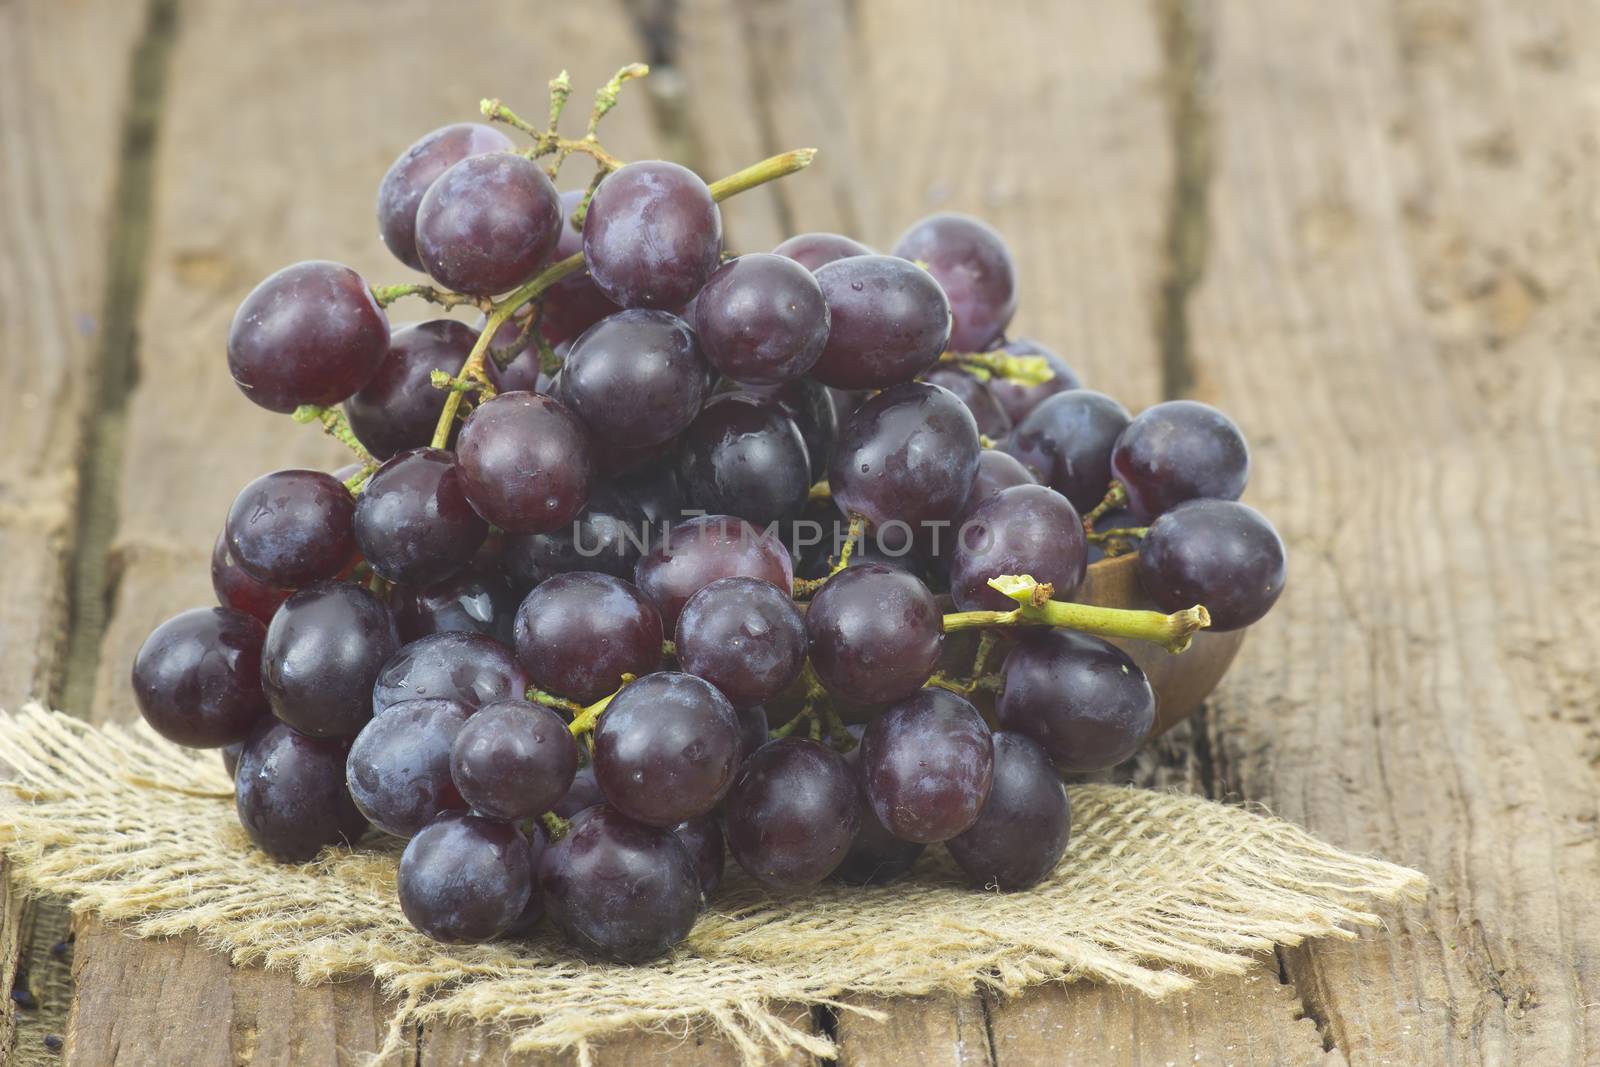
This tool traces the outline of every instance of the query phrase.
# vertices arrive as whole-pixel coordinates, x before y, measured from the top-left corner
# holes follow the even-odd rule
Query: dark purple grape
[[[974,886],[987,889],[1022,890],[1040,882],[1054,870],[1068,844],[1071,822],[1068,796],[1059,774],[1040,745],[1026,736],[1002,731],[993,734],[994,766],[992,786],[977,820],[969,829],[946,841],[945,846]]]
[[[1116,400],[1097,392],[1077,388],[1047,398],[1016,426],[1003,449],[1036,473],[1040,481],[1068,498],[1079,512],[1088,512],[1105,496],[1111,476],[1110,455],[1115,442],[1130,421],[1127,411]]]
[[[629,164],[608,175],[594,192],[584,223],[583,249],[587,266],[597,286],[609,299],[626,308],[676,309],[692,300],[718,266],[722,245],[721,214],[705,182],[688,169],[667,161],[651,160]]]
[[[397,703],[367,723],[353,743],[346,760],[346,782],[356,806],[373,826],[394,836],[411,837],[445,811],[465,811],[468,805],[451,779],[451,748],[473,709],[454,700],[421,699]]]
[[[1015,311],[1018,298],[1016,271],[1012,255],[1002,238],[993,228],[973,217],[955,213],[938,213],[918,221],[899,238],[894,247],[894,255],[922,263],[947,294],[954,318],[948,345],[957,352],[980,352],[988,350],[1002,336]]]
[[[1009,454],[995,449],[983,449],[979,455],[977,472],[967,500],[962,510],[962,522],[978,506],[1001,491],[1012,487],[1037,484],[1035,477],[1022,463]]]
[[[559,394],[597,438],[610,443],[621,442],[640,450],[665,443],[690,425],[708,393],[707,372],[696,337],[687,323],[668,312],[639,309],[621,312],[597,323],[575,341],[561,370]]]
[[[503,699],[522,699],[529,685],[528,677],[508,647],[490,637],[478,633],[447,631],[424,637],[403,646],[384,663],[370,691],[372,713],[376,715],[402,701],[429,698],[453,699],[474,708]]]
[[[771,742],[753,753],[742,766],[727,797],[725,823],[728,850],[743,869],[764,886],[775,889],[792,889],[817,884],[842,863],[859,829],[859,802],[855,780],[841,755],[816,741],[788,736]]]
[[[242,302],[231,324],[228,339],[228,364],[234,381],[251,401],[269,410],[288,414],[301,405],[333,406],[360,390],[377,372],[388,350],[389,324],[363,277],[347,267],[327,261],[305,261],[280,270],[259,284]]]
[[[488,941],[509,929],[523,914],[533,890],[534,876],[530,846],[519,830],[509,824],[473,815],[452,812],[440,816],[413,836],[403,852],[398,868],[397,887],[402,912],[414,927],[434,940],[450,943],[472,943]]]
[[[445,580],[469,564],[488,535],[488,526],[467,501],[455,455],[442,449],[422,448],[400,453],[383,464],[369,479],[357,502],[354,529],[359,551],[377,574],[392,582],[422,586]]]
[[[428,189],[440,175],[463,158],[484,153],[510,150],[514,145],[502,131],[484,124],[454,124],[434,130],[415,143],[396,159],[380,183],[377,204],[380,235],[388,249],[403,263],[418,271],[424,270],[416,248],[416,222],[418,207]]]
[[[431,441],[447,395],[431,383],[432,370],[441,370],[453,376],[461,370],[479,334],[463,323],[450,320],[435,320],[399,327],[391,335],[388,351],[374,377],[344,403],[345,415],[357,437],[373,455],[383,460],[403,450],[427,446]]]
[[[467,499],[485,520],[504,529],[521,532],[542,532],[562,528],[580,513],[586,502],[591,482],[591,457],[588,437],[578,419],[560,403],[545,395],[518,392],[502,394],[480,405],[463,425],[456,451]]]
[[[949,586],[957,607],[963,611],[980,610],[1007,611],[1017,606],[1015,601],[987,585],[989,579],[1005,575],[1030,575],[1040,582],[1054,586],[1054,599],[1069,600],[1084,578],[1087,561],[1087,544],[1080,516],[1063,495],[1041,485],[1026,485],[1000,490],[968,513],[952,548]]]
[[[678,469],[679,483],[689,503],[705,513],[735,515],[759,527],[797,516],[806,503],[811,482],[809,455],[798,427],[777,402],[742,393],[728,393],[711,398],[681,439]]]
[[[961,399],[973,416],[979,433],[996,441],[1003,439],[1012,429],[1011,420],[995,397],[988,384],[956,366],[937,366],[922,377],[923,381],[948,389]]]
[[[675,475],[675,461],[654,468],[634,471],[614,479],[612,483],[622,495],[639,508],[651,530],[651,539],[645,547],[661,539],[665,530],[682,518],[683,497]]]
[[[879,821],[897,838],[926,844],[945,841],[973,825],[990,790],[994,766],[992,734],[974,706],[961,697],[944,689],[925,688],[889,708],[868,726],[861,741],[861,769],[868,798]]]
[[[976,472],[980,448],[975,422],[964,404],[948,390],[923,382],[890,387],[863,403],[845,423],[828,473],[832,496],[842,513],[859,513],[881,531],[889,523],[903,524],[912,532],[925,523],[947,521],[957,517],[971,489]]]
[[[724,264],[714,272],[695,302],[694,324],[705,358],[722,374],[735,381],[762,384],[783,383],[805,374],[821,355],[829,336],[829,310],[818,282],[807,268],[779,254],[746,254]]]
[[[312,738],[270,718],[259,723],[242,750],[234,776],[236,809],[239,821],[254,843],[276,861],[298,863],[310,860],[325,846],[355,843],[368,826],[347,791],[345,780],[346,739]]]
[[[988,383],[991,392],[1009,417],[1013,425],[1019,423],[1043,400],[1057,393],[1082,388],[1081,378],[1059,355],[1029,339],[1017,338],[1001,345],[999,351],[1016,356],[1034,356],[1044,359],[1054,373],[1053,377],[1037,385],[1027,385],[997,377]]]
[[[486,297],[508,291],[532,279],[548,262],[557,241],[562,220],[560,197],[541,166],[516,154],[497,152],[468,157],[450,167],[429,187],[416,212],[416,250],[426,272],[450,290]]]
[[[838,438],[839,421],[829,390],[814,379],[804,377],[776,386],[739,385],[735,390],[775,401],[795,423],[805,444],[810,463],[809,472],[813,482],[824,478]]]
[[[517,657],[535,686],[586,705],[617,690],[623,674],[646,675],[659,665],[664,631],[658,611],[637,587],[613,576],[594,572],[577,572],[554,576],[531,592],[517,611],[515,630]]]
[[[1110,471],[1127,492],[1129,508],[1137,518],[1148,522],[1186,500],[1204,498],[1237,501],[1248,480],[1250,466],[1248,446],[1237,426],[1223,413],[1210,405],[1188,400],[1174,400],[1155,405],[1140,413],[1121,433],[1110,456]]]
[[[1155,721],[1156,697],[1144,673],[1124,651],[1097,637],[1057,628],[1028,634],[1009,652],[1002,669],[1004,686],[995,704],[1000,727],[1026,736],[1039,743],[1061,769],[1078,773],[1109,768],[1130,756],[1146,738]]]
[[[574,776],[573,782],[562,799],[552,806],[553,813],[565,819],[571,819],[580,812],[606,801],[597,780],[591,763],[579,769]]]
[[[673,830],[635,822],[608,805],[597,805],[575,816],[567,834],[547,848],[539,869],[539,888],[550,916],[572,945],[585,953],[624,963],[638,963],[659,957],[688,935],[700,908],[701,890],[695,861]]]
[[[659,609],[663,626],[670,632],[675,631],[678,617],[688,599],[711,582],[723,578],[744,576],[762,579],[787,592],[793,587],[793,566],[787,550],[778,537],[761,532],[739,518],[708,514],[677,523],[639,561],[634,575],[637,586]]]
[[[552,378],[544,373],[540,366],[541,355],[536,346],[526,345],[503,362],[492,352],[485,362],[485,371],[497,393],[526,392],[551,396],[555,392]]]
[[[319,737],[351,737],[357,734],[374,713],[371,701],[374,682],[400,643],[390,610],[365,588],[345,582],[325,581],[297,592],[283,604],[268,627],[262,654],[261,679],[275,716],[300,732]]]
[[[672,671],[647,675],[625,685],[600,716],[593,736],[592,757],[597,779],[610,803],[631,818],[653,825],[668,826],[707,813],[724,797],[736,770],[742,731],[732,706],[717,689],[699,677]]]
[[[564,720],[551,709],[519,700],[504,700],[483,706],[469,719],[457,737],[449,760],[450,772],[463,800],[477,813],[498,819],[515,820],[530,818],[549,810],[566,796],[577,770],[578,748]]]
[[[559,281],[545,291],[539,327],[546,339],[553,345],[572,340],[597,322],[622,309],[608,298],[586,269]],[[561,193],[564,220],[552,261],[558,262],[583,251],[583,231],[574,225],[573,214],[586,194],[585,188]]]
[[[863,725],[852,725],[847,728],[858,743],[844,757],[854,779],[860,802],[860,830],[844,860],[834,872],[832,877],[851,886],[887,884],[910,870],[926,849],[926,845],[897,838],[879,821],[868,799],[860,767],[860,738],[865,729]]]
[[[531,880],[529,899],[518,917],[504,932],[507,936],[518,937],[530,934],[544,917],[544,901],[538,884],[539,872],[544,854],[550,842],[546,831],[542,825],[534,820],[521,825],[529,848]]]
[[[645,515],[632,498],[607,482],[593,482],[585,509],[565,528],[545,533],[506,535],[500,557],[504,572],[519,589],[529,590],[556,574],[590,571],[631,579],[638,559],[652,539]]]
[[[721,828],[715,817],[707,815],[681,822],[672,828],[675,834],[693,859],[699,879],[702,896],[707,899],[720,887],[725,867],[725,848]]]
[[[213,589],[221,606],[241,611],[256,618],[265,624],[293,590],[272,586],[258,581],[245,572],[229,550],[225,530],[219,533],[214,545],[211,561],[211,576]]]
[[[749,708],[735,708],[740,727],[740,744],[738,761],[740,765],[755,751],[769,741],[769,720],[764,706],[757,705]]]
[[[779,694],[798,678],[807,656],[806,620],[785,592],[758,578],[736,577],[714,581],[688,599],[676,625],[676,654],[684,671],[709,681],[737,708],[760,704]]]
[[[357,550],[353,529],[355,502],[344,484],[330,474],[311,470],[281,470],[256,478],[237,495],[228,513],[225,529],[229,552],[246,574],[262,583],[282,588],[298,588],[316,580],[338,576],[352,561]]]
[[[915,694],[935,670],[943,641],[943,616],[933,595],[919,579],[885,564],[873,563],[849,568],[830,578],[811,600],[806,619],[812,665],[824,687],[837,696],[869,703],[889,703]]]
[[[773,250],[774,254],[790,258],[813,272],[822,266],[835,260],[857,256],[866,256],[875,254],[872,249],[848,237],[828,232],[814,232],[800,234],[786,239]]]
[[[847,390],[827,387],[835,409],[837,421],[841,427],[864,401],[874,394],[872,390]]]
[[[1138,552],[1138,568],[1141,585],[1162,610],[1172,612],[1202,603],[1210,613],[1212,631],[1238,630],[1262,618],[1277,601],[1286,580],[1286,549],[1272,524],[1258,511],[1238,502],[1206,499],[1185,502],[1169,510],[1151,524]]]
[[[429,635],[449,631],[464,631],[485,634],[507,645],[513,641],[513,621],[521,599],[493,565],[476,564],[440,583],[423,588],[396,587],[391,593],[390,603],[402,642],[410,642]]]
[[[245,746],[243,741],[221,747],[219,751],[226,773],[232,780],[236,775],[239,760]]]
[[[261,651],[266,631],[260,620],[237,610],[221,607],[190,609],[164,622],[153,630],[139,649],[132,667],[132,687],[143,718],[158,734],[180,745],[202,748],[219,747],[243,741],[269,709],[260,678]]]
[[[950,337],[951,317],[949,301],[932,275],[911,263],[893,256],[848,257],[825,265],[815,273],[830,312],[830,333],[823,353],[811,369],[811,376],[827,385],[847,389],[881,388],[910,380],[931,367],[945,350]]]

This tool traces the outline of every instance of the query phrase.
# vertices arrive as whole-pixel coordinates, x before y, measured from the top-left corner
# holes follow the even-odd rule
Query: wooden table
[[[1292,547],[1292,584],[1200,719],[1136,761],[1135,779],[1263,803],[1334,841],[1420,867],[1435,881],[1428,901],[1357,941],[1286,948],[1256,973],[1159,1002],[1079,983],[1014,998],[887,1003],[887,1023],[831,1018],[848,1064],[1575,1063],[1600,1059],[1600,717],[1600,283],[1599,209],[1600,8],[1505,0],[993,0],[793,0],[345,2],[11,0],[0,4],[0,480],[0,706],[36,693],[99,722],[133,715],[125,681],[133,651],[154,622],[211,598],[205,561],[235,489],[264,469],[335,463],[335,445],[243,402],[223,366],[225,328],[240,297],[267,272],[299,258],[336,258],[383,282],[405,278],[377,242],[370,201],[384,167],[413,138],[495,94],[536,115],[547,78],[566,65],[583,91],[635,57],[657,64],[654,92],[631,86],[606,139],[626,156],[672,155],[713,177],[786,146],[820,146],[813,171],[727,205],[730,247],[763,250],[794,229],[840,229],[882,246],[918,214],[945,207],[984,214],[1012,240],[1026,289],[1018,322],[1134,409],[1171,395],[1201,396],[1231,410],[1255,444],[1251,499],[1273,516]],[[144,943],[87,920],[67,953],[60,907],[22,904],[0,896],[0,976],[20,964],[41,1006],[0,1017],[0,1060],[54,1063],[43,1036],[63,1034],[71,1064],[343,1064],[376,1047],[388,1008],[365,983],[298,989],[286,977],[233,967],[192,942]],[[603,1049],[605,1064],[733,1062],[724,1045],[634,1037]],[[483,1033],[429,1029],[404,1063],[502,1062],[503,1048]]]

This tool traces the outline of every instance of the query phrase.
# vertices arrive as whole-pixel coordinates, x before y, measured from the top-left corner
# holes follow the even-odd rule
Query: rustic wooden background
[[[1600,7],[1552,0],[989,0],[681,0],[675,3],[376,0],[0,0],[0,706],[38,694],[99,722],[133,715],[125,679],[137,642],[163,616],[209,599],[207,550],[234,491],[265,468],[334,462],[333,445],[243,402],[227,378],[222,345],[233,306],[257,279],[296,258],[337,258],[381,281],[404,278],[376,240],[372,192],[389,160],[413,138],[495,94],[537,114],[547,78],[565,65],[584,88],[636,57],[659,70],[608,119],[608,143],[628,157],[671,155],[713,177],[787,146],[822,149],[812,171],[727,206],[731,246],[763,250],[794,229],[840,229],[882,245],[920,213],[945,207],[982,213],[1010,236],[1026,288],[1018,323],[1134,408],[1177,394],[1217,401],[1236,416],[1256,446],[1252,496],[1291,542],[1292,585],[1200,719],[1137,762],[1135,779],[1263,803],[1334,841],[1420,867],[1435,880],[1428,902],[1357,941],[1286,948],[1248,978],[1215,980],[1163,1003],[1078,983],[1013,998],[887,1003],[888,1023],[831,1017],[848,1064],[1555,1064],[1600,1060],[1600,718],[1600,312],[1596,231]],[[308,989],[256,970],[237,970],[192,942],[141,943],[87,921],[69,948],[60,907],[22,904],[0,894],[0,971],[40,1003],[0,1015],[0,1060],[54,1063],[45,1036],[61,1035],[71,1064],[346,1064],[375,1047],[388,1009],[364,983]],[[626,1038],[605,1049],[604,1063],[732,1063],[715,1041]],[[504,1048],[482,1033],[428,1029],[404,1064],[501,1063]]]

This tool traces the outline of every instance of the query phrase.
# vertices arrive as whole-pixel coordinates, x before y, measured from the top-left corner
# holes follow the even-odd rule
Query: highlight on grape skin
[[[378,231],[398,279],[378,286],[343,265],[312,259],[284,267],[245,294],[226,338],[227,370],[249,401],[333,436],[354,456],[346,469],[268,471],[238,491],[209,557],[217,605],[188,610],[154,629],[132,665],[133,692],[150,727],[177,744],[220,749],[250,846],[285,864],[388,835],[403,840],[396,904],[421,934],[450,943],[523,936],[548,924],[581,956],[638,964],[671,953],[734,877],[803,901],[808,886],[882,886],[951,863],[975,889],[1027,892],[1072,851],[1067,779],[1123,762],[1159,727],[1162,689],[1139,665],[1137,649],[1182,650],[1261,621],[1285,589],[1286,550],[1267,517],[1240,500],[1252,473],[1244,431],[1215,407],[1182,399],[1132,414],[1044,342],[1024,338],[1030,291],[1004,236],[977,217],[949,212],[908,223],[887,256],[849,235],[805,231],[769,250],[726,248],[719,202],[805,170],[815,150],[786,151],[714,181],[667,160],[624,160],[596,131],[647,68],[632,64],[601,87],[581,137],[562,133],[565,76],[543,125],[490,98],[472,120],[426,132],[378,179]],[[1111,607],[1081,599],[1103,566],[1131,575],[1137,605]]]

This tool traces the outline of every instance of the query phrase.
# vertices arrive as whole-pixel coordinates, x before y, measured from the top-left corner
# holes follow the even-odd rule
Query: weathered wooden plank
[[[1190,305],[1190,358],[1205,392],[1235,412],[1258,446],[1251,497],[1273,516],[1291,543],[1291,583],[1274,617],[1253,636],[1215,701],[1218,770],[1230,786],[1347,847],[1376,850],[1428,872],[1436,887],[1425,908],[1399,914],[1387,930],[1352,943],[1319,943],[1285,954],[1289,974],[1352,1063],[1592,1063],[1598,1052],[1597,792],[1594,711],[1600,695],[1593,654],[1600,579],[1593,528],[1600,503],[1593,202],[1596,155],[1593,96],[1600,15],[1588,6],[1494,3],[1196,4],[1196,24],[1212,46],[1210,138],[1209,259]]]

